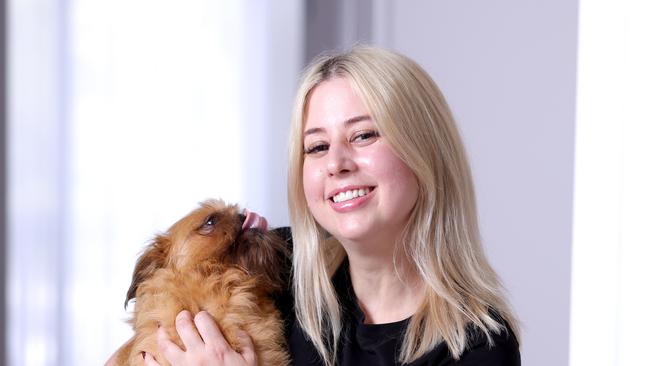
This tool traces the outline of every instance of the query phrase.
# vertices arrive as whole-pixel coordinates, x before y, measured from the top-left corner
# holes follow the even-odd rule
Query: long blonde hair
[[[320,56],[306,69],[297,93],[293,112],[290,136],[288,195],[294,244],[293,260],[295,305],[297,320],[328,366],[335,365],[337,348],[342,328],[341,310],[330,277],[340,261],[342,249],[315,220],[308,208],[302,183],[303,153],[303,132],[306,109],[311,91],[324,81],[336,77],[347,78],[364,101],[378,127],[380,135],[387,140],[395,152],[415,174],[418,184],[418,198],[407,223],[402,238],[396,245],[406,256],[424,282],[426,289],[425,299],[410,321],[401,345],[399,362],[409,363],[431,350],[443,340],[455,359],[459,358],[469,340],[467,332],[468,326],[475,326],[492,342],[491,334],[505,331],[503,320],[517,333],[517,321],[505,300],[498,277],[487,261],[480,242],[474,191],[470,169],[460,136],[449,108],[442,94],[428,74],[412,60],[391,51],[359,45],[346,53]]]

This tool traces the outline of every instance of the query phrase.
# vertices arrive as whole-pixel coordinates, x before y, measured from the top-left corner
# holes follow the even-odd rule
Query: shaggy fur
[[[175,329],[175,317],[183,308],[194,314],[205,309],[215,318],[225,338],[235,350],[240,350],[236,334],[237,328],[246,331],[252,338],[260,365],[272,366],[288,364],[282,320],[271,296],[285,286],[283,270],[287,262],[286,245],[280,238],[270,232],[262,232],[256,229],[240,230],[244,219],[236,206],[226,205],[221,201],[211,200],[202,203],[200,207],[173,225],[166,233],[157,236],[138,259],[124,305],[132,298],[136,298],[132,323],[136,336],[118,352],[117,365],[143,365],[142,351],[150,353],[163,365],[169,365],[158,351],[156,333],[158,326],[165,327],[173,341],[182,347],[182,343]]]

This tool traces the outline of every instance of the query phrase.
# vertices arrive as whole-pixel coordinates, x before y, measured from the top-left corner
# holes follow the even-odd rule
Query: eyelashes
[[[322,143],[321,144],[317,144],[304,149],[304,153],[307,154],[314,154],[319,152],[326,151],[329,147],[329,145]]]
[[[379,132],[375,130],[364,130],[356,133],[349,139],[349,143],[352,144],[363,146],[370,144],[380,137]],[[329,150],[329,143],[322,141],[316,141],[304,148],[304,154],[310,155],[315,154],[321,153]]]
[[[379,137],[379,135],[378,131],[364,131],[357,134],[353,136],[352,141],[364,141]]]

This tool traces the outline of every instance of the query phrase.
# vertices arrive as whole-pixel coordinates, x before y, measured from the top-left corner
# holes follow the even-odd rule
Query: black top
[[[339,344],[337,365],[344,366],[373,365],[380,366],[398,365],[397,361],[402,336],[408,325],[409,319],[387,324],[364,324],[364,315],[358,305],[351,283],[347,260],[345,260],[332,278],[333,285],[341,302],[344,327]],[[427,354],[408,365],[415,366],[441,366],[446,365],[469,366],[520,366],[519,344],[508,326],[504,321],[507,330],[492,335],[494,345],[489,347],[486,336],[479,330],[472,327],[468,328],[470,341],[458,361],[453,359],[446,344],[442,342]],[[286,320],[286,329],[291,357],[294,365],[299,366],[324,365],[315,348],[305,335],[295,319],[292,297],[290,291],[280,298],[278,303]],[[290,232],[286,227],[275,230],[284,237],[291,247]]]

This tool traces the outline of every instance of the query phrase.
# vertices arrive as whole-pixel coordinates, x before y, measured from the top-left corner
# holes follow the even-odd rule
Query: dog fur
[[[164,327],[174,342],[182,348],[182,343],[175,329],[175,317],[182,309],[188,310],[194,315],[204,309],[213,316],[225,338],[234,349],[239,351],[239,344],[236,333],[239,328],[248,333],[253,341],[259,365],[264,366],[289,365],[282,319],[271,296],[285,286],[287,261],[286,243],[275,234],[254,229],[242,230],[243,217],[236,205],[227,205],[218,200],[209,200],[202,203],[200,207],[177,222],[165,233],[157,236],[138,259],[125,303],[135,298],[134,314],[131,323],[135,332],[134,337],[118,352],[116,365],[143,365],[142,352],[146,351],[154,356],[161,365],[169,365],[158,351],[156,333],[158,326]]]

